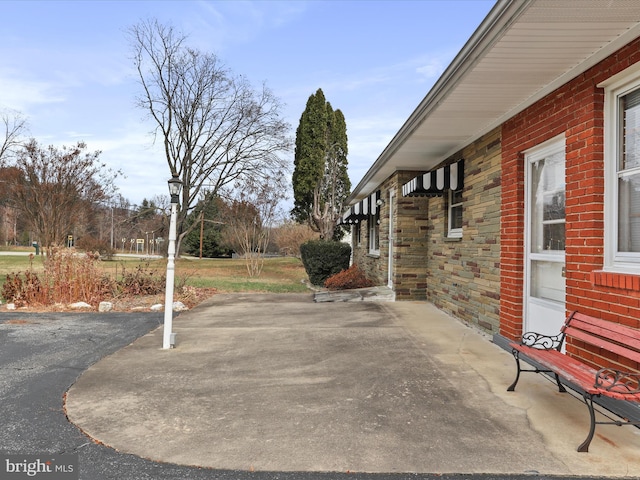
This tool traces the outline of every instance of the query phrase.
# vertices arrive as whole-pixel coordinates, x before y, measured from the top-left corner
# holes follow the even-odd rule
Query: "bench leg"
[[[565,388],[562,384],[560,380],[560,378],[558,374],[554,373],[557,385],[560,393],[567,393]]]
[[[593,406],[593,396],[586,393],[584,393],[583,396],[585,402],[589,410],[590,416],[590,428],[589,433],[587,437],[583,443],[578,447],[577,452],[587,452],[590,444],[594,436],[596,423],[594,407]]]
[[[551,370],[546,370],[537,368],[531,369],[523,369],[521,366],[521,362],[519,356],[519,351],[513,348],[512,353],[516,362],[517,370],[516,377],[512,384],[508,387],[507,391],[515,391],[516,386],[519,380],[521,372],[544,373],[550,374],[553,373],[560,393],[566,393],[566,390],[563,384],[561,383],[559,375]]]
[[[520,359],[519,358],[519,353],[515,348],[512,352],[512,353],[515,359],[517,367],[517,372],[516,377],[512,384],[508,387],[507,391],[515,391],[515,388],[519,380],[521,371]]]

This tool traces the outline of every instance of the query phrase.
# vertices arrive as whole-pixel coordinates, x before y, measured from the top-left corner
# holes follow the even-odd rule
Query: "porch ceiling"
[[[499,0],[483,22],[427,95],[390,142],[348,198],[351,203],[363,198],[379,187],[380,183],[397,170],[425,171],[431,169],[451,155],[595,64],[640,35],[640,2],[636,0]]]

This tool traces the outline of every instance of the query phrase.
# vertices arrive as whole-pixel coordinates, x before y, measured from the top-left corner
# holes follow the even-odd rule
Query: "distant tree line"
[[[42,147],[32,138],[4,155],[0,169],[0,242],[5,245],[30,245],[35,242],[45,249],[57,245],[70,245],[93,251],[116,251],[145,254],[165,252],[168,227],[168,198],[159,196],[152,199],[144,199],[141,205],[134,205],[115,191],[114,180],[120,172],[111,172],[99,162],[100,152],[88,152],[85,144],[81,142],[71,147]],[[294,224],[281,217],[278,209],[283,193],[269,188],[268,184],[257,183],[245,185],[236,198],[223,198],[210,192],[203,196],[185,219],[187,233],[183,246],[183,252],[194,256],[209,257],[230,256],[233,252],[252,260],[249,274],[259,274],[259,258],[265,253],[299,255],[299,243],[316,236],[308,227]]]
[[[176,173],[183,183],[178,220],[178,252],[205,257],[224,256],[234,252],[246,257],[249,275],[259,275],[264,252],[299,255],[299,244],[312,238],[339,239],[344,231],[337,225],[350,189],[347,168],[346,121],[341,111],[333,109],[320,89],[310,97],[297,130],[293,163],[291,157],[290,126],[281,118],[282,104],[265,85],[255,90],[245,77],[233,74],[216,55],[188,46],[187,36],[153,19],[129,27],[128,36],[140,85],[137,105],[146,112],[153,125],[152,140],[162,142],[169,175]],[[167,252],[169,196],[147,199],[135,206],[117,192],[116,181],[123,172],[110,170],[100,159],[101,151],[90,151],[84,141],[70,146],[46,146],[29,137],[27,120],[19,112],[1,110],[0,119],[0,243],[25,245],[37,240],[44,248],[70,243],[87,249],[158,253]],[[279,209],[292,187],[295,204],[291,219]]]

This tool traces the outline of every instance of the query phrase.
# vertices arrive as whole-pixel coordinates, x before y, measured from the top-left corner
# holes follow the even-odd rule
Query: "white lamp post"
[[[181,189],[183,184],[176,173],[172,173],[172,178],[168,181],[171,198],[171,211],[169,233],[168,255],[166,279],[163,340],[163,349],[168,349],[175,345],[172,333],[173,297],[175,270],[176,236],[177,210]]]

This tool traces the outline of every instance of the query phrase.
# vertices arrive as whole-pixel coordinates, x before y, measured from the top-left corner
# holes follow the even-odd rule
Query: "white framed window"
[[[463,234],[462,224],[463,214],[463,201],[462,190],[449,190],[448,197],[448,229],[447,238],[462,238]]]
[[[606,270],[640,272],[640,68],[633,66],[600,85],[605,87],[605,113],[604,117],[605,145],[604,155],[605,165],[605,236],[605,266]]]
[[[528,218],[530,246],[528,252],[532,255],[564,255],[566,244],[566,221],[565,216],[566,194],[565,141],[564,134],[526,152],[528,189],[527,195],[528,205],[527,211]]]
[[[379,212],[373,215],[371,213],[368,217],[368,228],[369,236],[368,234],[369,244],[369,254],[374,255],[380,255],[379,234]]]

